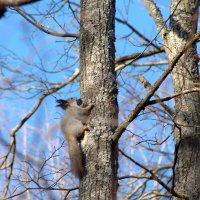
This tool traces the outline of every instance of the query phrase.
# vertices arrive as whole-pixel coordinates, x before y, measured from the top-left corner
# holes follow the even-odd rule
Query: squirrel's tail
[[[81,149],[77,140],[75,137],[70,137],[69,139],[68,137],[69,153],[69,154],[71,162],[71,170],[74,175],[80,179],[83,177],[84,172],[82,160]]]

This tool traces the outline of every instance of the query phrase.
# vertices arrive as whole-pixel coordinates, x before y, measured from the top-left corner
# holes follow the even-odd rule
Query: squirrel
[[[94,106],[92,105],[84,105],[81,99],[74,98],[70,98],[65,100],[61,99],[57,100],[58,106],[65,110],[65,114],[64,117],[61,122],[61,128],[68,143],[69,149],[69,153],[71,164],[71,170],[74,175],[80,179],[83,177],[84,173],[82,154],[80,145],[80,141],[84,136],[84,132],[90,130],[87,126],[89,116]]]

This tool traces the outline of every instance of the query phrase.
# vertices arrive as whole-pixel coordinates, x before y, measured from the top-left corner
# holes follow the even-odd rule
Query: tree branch
[[[163,18],[162,14],[160,10],[157,6],[155,2],[153,1],[155,0],[144,0],[144,3],[150,14],[153,18],[156,24],[157,28],[160,33],[162,37],[163,39],[163,37],[167,32],[167,28],[166,23]]]
[[[118,140],[131,122],[135,119],[142,110],[144,110],[151,97],[153,96],[155,92],[166,78],[171,72],[183,54],[190,48],[193,43],[197,41],[200,37],[200,32],[198,32],[188,43],[181,48],[180,48],[181,50],[174,58],[171,63],[166,70],[161,76],[155,83],[154,85],[146,96],[136,107],[121,124],[120,124],[115,133],[112,137],[113,141],[117,142]]]
[[[48,89],[48,92],[44,93],[43,95],[39,97],[38,101],[33,108],[21,121],[15,128],[13,128],[10,134],[12,137],[23,125],[36,111],[44,99],[45,98],[50,95],[54,93],[68,84],[74,80],[79,74],[79,69],[76,69],[76,70],[72,76],[67,80],[64,82],[60,84],[55,87]]]
[[[200,88],[194,88],[192,89],[183,91],[179,93],[174,94],[164,98],[160,98],[155,100],[152,100],[147,103],[147,105],[152,105],[157,103],[161,103],[165,101],[168,101],[181,95],[182,95],[194,92],[200,92]]]
[[[115,64],[119,64],[123,63],[127,61],[133,60],[135,61],[142,57],[142,58],[150,56],[156,54],[165,52],[164,48],[160,48],[162,49],[157,50],[159,49],[154,49],[140,53],[136,53],[129,55],[120,57],[115,59]]]
[[[6,11],[6,7],[10,6],[11,7],[15,7],[25,5],[31,3],[33,3],[41,0],[0,0],[0,18],[4,15]]]
[[[184,199],[187,199],[188,197],[187,195],[183,194],[179,194],[174,191],[173,188],[168,187],[168,185],[167,185],[160,179],[158,177],[154,172],[143,165],[132,158],[126,154],[121,150],[119,148],[119,152],[124,156],[137,165],[146,171],[151,174],[151,179],[155,180],[156,181],[161,185],[170,193],[174,196],[177,197]]]
[[[47,30],[47,28],[43,25],[36,21],[32,16],[28,15],[29,14],[25,12],[18,8],[15,8],[16,11],[25,19],[34,26],[40,30],[50,35],[61,37],[73,37],[77,39],[79,38],[79,35],[74,33],[67,33],[69,32],[64,33],[60,33],[56,31],[51,31]]]
[[[32,3],[33,3],[41,0],[0,0],[0,6],[6,7],[9,6],[13,7],[18,6],[20,6]]]
[[[115,18],[116,21],[125,25],[129,28],[137,35],[149,44],[150,44],[158,50],[161,50],[161,47],[158,46],[153,43],[154,42],[150,40],[141,33],[126,21],[123,20],[119,18]]]
[[[7,183],[6,185],[5,196],[7,193],[12,174],[13,166],[15,158],[16,144],[16,134],[19,130],[24,124],[37,110],[45,98],[50,95],[54,93],[68,84],[74,80],[79,74],[79,69],[76,69],[76,70],[72,76],[67,80],[64,82],[60,84],[55,87],[49,89],[47,92],[40,96],[38,100],[32,110],[22,119],[18,125],[14,127],[10,133],[11,140],[10,142],[10,146],[6,155],[2,161],[0,165],[0,169],[4,169],[10,167],[10,171],[8,177]],[[5,165],[9,156],[9,154],[12,152],[11,160],[9,164]]]
[[[165,110],[172,116],[174,115],[174,112],[170,107],[163,103],[158,95],[154,94],[155,99],[157,99],[154,101],[158,102],[159,102],[159,103],[164,109]],[[137,77],[137,80],[144,85],[144,87],[148,90],[146,91],[150,91],[152,87],[150,83],[143,77],[145,76],[141,76]]]

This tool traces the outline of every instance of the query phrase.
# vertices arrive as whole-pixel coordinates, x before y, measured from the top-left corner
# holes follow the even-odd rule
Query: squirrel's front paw
[[[88,111],[89,109],[91,111],[94,107],[94,105],[89,105],[88,107]]]
[[[88,126],[84,126],[84,131],[90,131],[89,127]]]

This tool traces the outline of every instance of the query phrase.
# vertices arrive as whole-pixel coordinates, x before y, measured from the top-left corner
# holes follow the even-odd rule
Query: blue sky
[[[77,58],[79,53],[77,49],[78,45],[78,41],[70,41],[74,44],[74,48],[69,48],[70,46],[64,38],[55,37],[42,32],[29,23],[13,11],[9,10],[4,18],[0,20],[0,65],[5,64],[12,68],[21,70],[25,73],[30,74],[42,81],[57,82],[64,81],[73,73],[75,68],[79,67],[79,61],[73,63],[74,58]],[[36,153],[46,152],[46,150],[49,146],[54,147],[63,137],[56,127],[51,128],[52,125],[58,125],[62,112],[56,107],[55,98],[63,98],[71,96],[75,96],[79,97],[79,81],[64,88],[57,94],[49,96],[42,104],[36,113],[17,134],[19,147],[21,151],[24,139],[24,132],[28,130],[28,135],[27,146],[36,144],[37,148],[42,150]],[[6,124],[4,120],[0,121],[1,127],[1,131],[6,139],[10,138],[8,133],[32,108],[41,92],[36,93],[33,89],[28,93],[23,93],[23,98],[18,94],[8,91],[0,94],[0,103],[2,110],[2,116],[10,123]],[[156,27],[143,4],[141,0],[118,0],[116,8],[116,16],[124,20],[128,20],[132,25],[151,40],[157,32]],[[133,34],[128,40],[121,38],[125,35],[129,34],[130,30],[125,28],[125,26],[116,22],[116,57],[140,51],[145,48],[138,45],[138,37]],[[46,0],[32,5],[22,7],[29,13],[38,13],[38,9],[42,13],[48,11],[50,0]],[[78,24],[72,23],[71,19],[60,14],[57,19],[65,28],[67,31],[75,33],[78,31]],[[22,80],[29,80],[21,75],[4,70],[0,77],[0,84],[8,84],[6,78],[10,78],[18,83]],[[57,23],[50,18],[45,19],[41,16],[34,15],[38,21],[51,27],[55,30],[62,32],[62,30]],[[160,0],[155,2],[157,2],[160,7],[165,19],[169,16],[169,0]],[[149,126],[156,123],[154,119],[150,120],[141,115],[137,120],[138,129],[144,125]],[[160,68],[144,75],[153,83],[157,77],[161,74],[165,67]],[[71,65],[73,66],[67,71],[62,71],[59,73],[49,73],[46,75],[40,68],[42,65],[43,69],[56,71]],[[46,87],[43,83],[38,84],[35,80],[20,86],[21,90],[31,86]],[[124,101],[126,91],[120,86],[119,101],[121,110]],[[143,88],[131,79],[130,85],[136,86],[137,92],[141,92],[141,96],[145,94]],[[128,114],[131,108],[135,107],[136,101],[132,103],[128,102],[128,109],[122,113]],[[163,88],[172,92],[172,87],[165,82]],[[163,127],[158,127],[158,129],[149,130],[151,137],[156,130],[161,132]],[[45,139],[48,131],[52,139],[49,144]],[[123,145],[130,144],[126,141],[127,135],[124,135]],[[137,73],[147,68],[141,68],[132,72]],[[141,159],[139,152],[135,152],[135,157]],[[165,60],[165,56],[162,55],[155,58]],[[173,148],[165,147],[167,151],[173,152]],[[119,73],[118,78],[123,82],[122,78]],[[131,127],[135,131],[137,127],[133,125]],[[70,12],[67,6],[64,11]],[[153,157],[151,161],[156,161],[157,158]],[[169,134],[169,126],[165,129]],[[125,117],[122,115],[119,119],[121,120]],[[49,83],[48,87],[54,85]],[[144,62],[150,60],[141,60]],[[133,69],[126,69],[132,71]],[[171,101],[169,104],[173,104]]]

